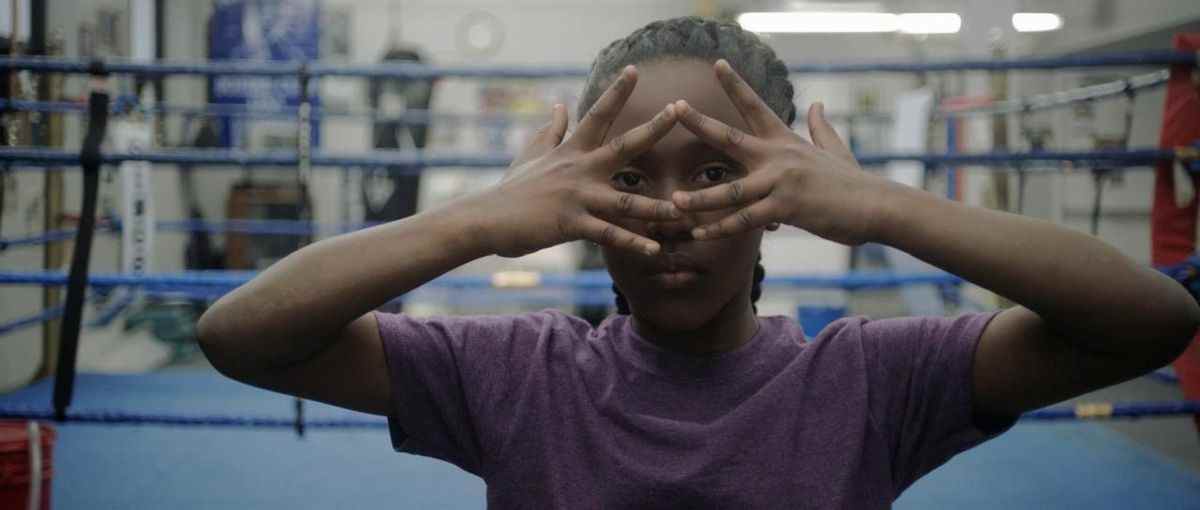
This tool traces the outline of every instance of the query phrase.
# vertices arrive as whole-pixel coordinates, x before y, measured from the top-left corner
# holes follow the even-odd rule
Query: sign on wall
[[[215,60],[240,60],[289,62],[318,60],[320,44],[320,8],[318,0],[217,0],[210,20],[209,58]],[[213,76],[209,82],[209,98],[214,103],[244,105],[253,108],[272,108],[294,107],[299,104],[299,81],[297,77]],[[226,147],[273,148],[295,149],[296,145],[295,122],[236,119],[220,119],[221,144]],[[315,81],[309,81],[309,98],[315,109],[319,104]],[[317,146],[319,137],[315,120],[310,131],[313,147]]]

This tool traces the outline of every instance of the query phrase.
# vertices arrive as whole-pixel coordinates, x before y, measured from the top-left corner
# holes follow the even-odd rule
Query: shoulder
[[[884,344],[888,347],[896,348],[910,344],[928,342],[960,341],[964,340],[974,342],[981,334],[994,315],[994,311],[986,313],[971,313],[948,317],[936,316],[914,316],[874,319],[864,316],[847,317],[833,322],[819,333],[813,342],[857,342],[871,344]]]
[[[481,335],[504,336],[539,334],[544,333],[571,336],[586,336],[591,329],[590,325],[582,319],[554,309],[547,309],[539,311],[517,314],[493,315],[442,315],[420,316],[379,312],[375,313],[382,337],[407,336],[416,333],[455,335]]]

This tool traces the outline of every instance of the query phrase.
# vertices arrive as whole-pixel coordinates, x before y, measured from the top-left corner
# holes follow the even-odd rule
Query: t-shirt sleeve
[[[521,374],[526,374],[535,345],[544,334],[552,317],[545,312],[520,315],[415,318],[407,315],[376,312],[387,363],[392,392],[392,408],[387,421],[395,450],[443,459],[479,476],[483,466],[507,433],[503,416],[510,415]]]
[[[994,316],[994,312],[961,315],[957,317],[912,317],[868,321],[863,324],[862,337],[869,380],[871,415],[890,447],[893,484],[897,495],[922,476],[949,460],[953,456],[1002,433],[1014,424],[1013,418],[981,420],[973,411],[973,365],[975,350],[982,332]]]

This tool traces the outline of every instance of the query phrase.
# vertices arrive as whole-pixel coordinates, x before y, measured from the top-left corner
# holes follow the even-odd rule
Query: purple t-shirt
[[[984,430],[973,421],[971,391],[973,353],[980,334],[994,314],[871,320],[860,317],[838,320],[807,342],[797,322],[787,317],[759,317],[759,332],[744,346],[720,355],[692,356],[662,350],[639,336],[626,316],[611,316],[595,329],[579,318],[550,310],[514,316],[417,318],[377,313],[392,382],[393,408],[389,421],[396,450],[443,459],[485,479],[489,508],[887,508],[911,483],[957,454],[1007,429],[1012,419],[999,420]]]

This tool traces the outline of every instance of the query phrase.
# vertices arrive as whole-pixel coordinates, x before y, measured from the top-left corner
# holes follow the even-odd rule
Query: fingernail
[[[816,105],[818,112],[819,116],[823,118],[825,117],[825,108],[823,102],[817,102]]]
[[[692,230],[692,232],[693,238],[698,239],[703,239],[705,235],[705,230],[701,228],[696,228]]]
[[[678,204],[686,208],[690,202],[690,197],[686,193],[682,192],[675,192],[672,196],[673,201]]]
[[[554,103],[553,110],[556,112],[562,110],[564,107],[564,105],[560,103],[556,103],[555,105]]]
[[[677,207],[673,203],[669,210],[669,217],[673,219],[677,219],[681,217],[681,214]]]
[[[658,250],[655,245],[651,244],[644,245],[643,252],[648,256],[652,256],[656,254]]]
[[[667,119],[669,119],[674,116],[675,112],[675,107],[673,103],[668,103],[664,109],[664,114]]]

